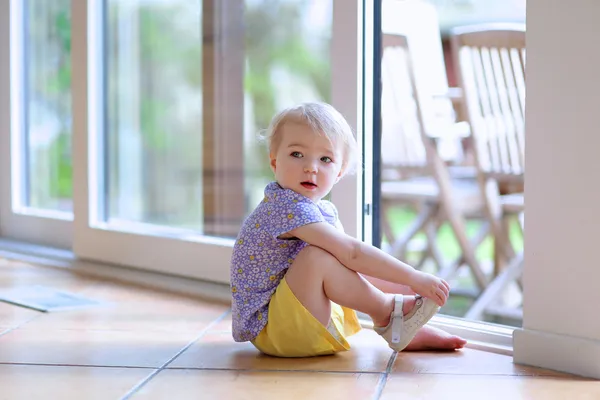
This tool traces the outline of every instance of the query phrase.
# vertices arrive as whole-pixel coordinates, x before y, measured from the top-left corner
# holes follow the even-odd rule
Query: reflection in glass
[[[23,206],[54,211],[72,211],[72,171],[71,148],[72,127],[71,100],[71,20],[69,0],[42,1],[27,0],[24,4],[24,47],[23,79],[25,96],[24,113],[24,176],[25,182],[21,182],[23,195]]]
[[[179,227],[200,228],[201,204],[199,197],[202,179],[201,148],[202,131],[201,6],[200,2],[180,1],[107,1],[106,62],[106,161],[107,219],[122,220]]]
[[[265,147],[257,139],[257,134],[268,125],[270,119],[277,110],[301,101],[330,100],[330,68],[329,53],[332,19],[332,0],[207,0],[203,1],[163,0],[107,0],[106,13],[105,101],[106,113],[103,190],[106,194],[101,220],[114,224],[152,224],[162,234],[175,234],[182,229],[207,235],[233,237],[246,214],[260,201],[265,184],[272,179]]]
[[[245,25],[246,67],[244,79],[247,112],[250,116],[245,125],[246,139],[245,156],[247,189],[250,196],[247,205],[248,213],[262,198],[265,184],[273,178],[268,162],[268,155],[265,147],[256,143],[255,133],[267,127],[271,117],[276,111],[302,101],[331,101],[331,80],[330,51],[332,27],[332,0],[297,0],[287,1],[247,0],[246,5]]]

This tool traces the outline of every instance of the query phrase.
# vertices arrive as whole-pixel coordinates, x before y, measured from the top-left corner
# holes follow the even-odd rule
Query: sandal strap
[[[391,330],[391,339],[392,343],[400,343],[404,319],[403,310],[403,295],[395,295],[394,303],[395,301],[394,310],[391,319],[392,319]]]

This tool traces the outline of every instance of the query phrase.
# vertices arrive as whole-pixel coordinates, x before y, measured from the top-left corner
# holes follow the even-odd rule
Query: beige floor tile
[[[16,329],[0,336],[0,363],[12,363],[109,366],[154,367],[161,366],[197,337],[197,333],[163,332],[80,330],[44,330]]]
[[[165,331],[188,332],[200,332],[230,308],[221,304],[204,302],[197,299],[150,289],[131,287],[117,283],[102,281],[97,281],[81,290],[80,294],[94,300],[100,301],[102,305],[78,310],[44,314],[31,323],[23,326],[24,329],[44,330],[49,329],[114,330]],[[0,323],[2,323],[2,309],[0,309]]]
[[[380,372],[385,371],[392,352],[377,334],[369,330],[364,330],[349,339],[352,347],[350,351],[331,356],[289,359],[279,358],[262,355],[249,343],[235,343],[229,332],[218,332],[208,333],[174,361],[169,367],[196,368],[216,368],[246,370],[297,370],[330,371]]]
[[[10,328],[18,326],[22,324],[35,318],[40,317],[42,313],[37,311],[14,305],[8,303],[0,302],[0,326],[3,327]]]
[[[293,399],[303,400],[308,399],[347,400],[372,398],[376,390],[380,374],[370,374],[320,373],[298,372],[246,372],[224,371],[188,370],[167,370],[161,372],[151,381],[132,397],[132,399],[159,399],[176,398],[180,400],[193,399],[234,399],[238,400],[251,399],[272,400]]]
[[[95,285],[85,290],[83,294],[108,301],[124,302],[130,304],[139,304],[144,305],[149,303],[161,306],[170,306],[174,305],[195,307],[199,304],[203,304],[225,306],[224,304],[214,304],[209,302],[205,302],[197,298],[176,293],[151,288],[140,286],[125,284],[120,282],[102,281]]]
[[[489,375],[550,375],[554,376],[561,375],[555,372],[518,365],[513,363],[512,357],[493,353],[469,349],[462,349],[462,350],[448,353],[432,352],[413,352],[399,353],[392,370],[393,373],[441,374],[466,374]]]
[[[69,271],[64,269],[46,266],[34,265],[17,261],[8,260],[0,258],[0,285],[4,279],[13,279],[17,281],[20,279],[27,280],[43,281],[45,279],[58,279],[63,278],[66,280],[75,280],[84,281],[88,283],[96,283],[97,281],[91,278],[85,277],[80,275],[76,275]]]
[[[107,330],[151,331],[184,332],[194,332],[198,334],[229,310],[224,305],[197,302],[196,304],[177,304],[177,302],[157,304],[158,302],[143,304],[132,302],[123,301],[119,303],[113,302],[85,309],[45,314],[29,323],[22,325],[22,329],[42,330],[47,329]]]
[[[118,399],[153,371],[148,369],[129,369],[54,366],[15,365],[0,365],[0,399],[20,400],[43,399],[82,399],[91,400]]]
[[[600,382],[583,380],[575,378],[571,379],[551,377],[504,376],[460,375],[434,375],[402,374],[390,376],[382,393],[381,400],[402,399],[437,400],[441,399],[448,400],[478,400],[482,399],[495,400],[528,400],[532,399],[555,400],[590,400],[600,398]]]
[[[22,262],[16,260],[12,260],[4,258],[0,258],[0,275],[10,272],[24,272],[31,271],[29,272],[42,271],[49,271],[54,269],[39,266]]]
[[[83,290],[96,285],[97,281],[93,279],[77,275],[65,271],[49,268],[24,266],[6,268],[0,268],[0,288],[11,288],[23,286],[41,285],[67,291],[75,292],[79,293]]]
[[[211,327],[211,332],[226,332],[231,333],[232,329],[232,319],[231,314],[228,314],[228,315],[216,324],[215,325]]]

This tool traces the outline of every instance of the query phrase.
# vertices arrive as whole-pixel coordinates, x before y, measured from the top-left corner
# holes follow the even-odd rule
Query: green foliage
[[[71,52],[71,27],[70,8],[66,8],[59,11],[55,17],[55,27],[56,31],[57,39],[61,48],[63,49],[65,53],[70,54]],[[70,7],[68,1],[65,6]]]
[[[283,68],[291,73],[295,78],[311,86],[323,101],[330,102],[331,80],[329,53],[329,41],[327,37],[319,38],[318,42],[322,47],[316,50],[309,46],[308,40],[316,39],[315,32],[306,32],[302,25],[302,9],[308,2],[286,2],[275,0],[264,0],[253,6],[247,6],[245,12],[245,42],[246,70],[244,80],[244,88],[253,103],[254,121],[258,130],[266,128],[277,109],[276,100],[278,82],[273,80],[272,73],[275,68]],[[252,166],[251,176],[270,178],[272,174],[267,162]],[[267,160],[267,151],[263,145],[256,143],[253,152],[258,153],[257,160]]]
[[[160,154],[170,147],[178,144],[174,141],[169,139],[169,135],[174,135],[172,123],[173,116],[169,114],[169,105],[178,99],[173,98],[177,92],[173,87],[183,86],[200,93],[202,89],[201,54],[200,33],[195,41],[185,29],[184,24],[179,23],[182,14],[187,12],[186,8],[177,5],[161,7],[159,11],[152,5],[143,5],[139,6],[140,52],[141,60],[139,73],[141,96],[140,119],[143,142],[143,148]],[[201,126],[197,131],[178,133],[187,136],[201,132]]]
[[[245,7],[244,26],[246,66],[244,80],[244,90],[252,101],[256,129],[265,128],[276,111],[277,82],[273,82],[272,73],[275,68],[283,68],[313,88],[321,99],[329,102],[331,75],[329,61],[329,40],[325,37],[316,41],[321,47],[316,50],[307,41],[316,39],[314,32],[305,32],[302,23],[302,13],[305,2],[288,2],[277,0],[265,0]],[[154,4],[139,3],[137,10],[141,58],[139,75],[141,91],[140,118],[143,151],[161,154],[178,142],[168,138],[175,134],[183,135],[188,133],[177,132],[171,122],[174,117],[169,109],[178,92],[169,88],[185,86],[202,91],[202,27],[196,32],[189,32],[190,24],[182,23],[182,15],[192,8],[176,3],[158,7]],[[37,94],[45,96],[44,101],[54,104],[60,121],[70,121],[70,101],[64,104],[65,93],[70,93],[72,81],[71,55],[72,43],[70,1],[62,0],[50,7],[39,7],[35,1],[29,0],[27,6],[31,11],[31,39],[51,44],[60,58],[52,71],[40,64],[43,79],[39,80]],[[72,194],[71,134],[65,130],[48,147],[51,161],[58,174],[55,182],[50,182],[52,195],[61,198],[70,198]],[[115,26],[123,5],[113,1],[109,6],[108,27]],[[114,37],[108,44],[109,66],[116,55],[115,50],[121,43],[116,35],[118,30],[112,29],[108,35]],[[119,108],[118,96],[121,89],[113,82],[109,82],[110,102]],[[262,175],[272,174],[265,162],[255,170]],[[42,19],[51,22],[50,36],[41,28],[44,24]],[[178,149],[185,152],[198,151],[179,145]],[[266,155],[265,151],[257,142],[255,150]],[[198,135],[203,127],[199,126],[191,134]],[[118,118],[118,114],[111,112],[108,118]]]
[[[314,87],[323,101],[330,101],[330,86],[331,78],[329,60],[329,48],[328,44],[322,51],[324,57],[320,57],[306,43],[307,32],[302,31],[301,8],[304,4],[300,2],[286,2],[266,0],[253,7],[247,7],[245,18],[246,25],[245,44],[248,69],[245,76],[245,88],[253,100],[255,107],[255,120],[258,128],[265,128],[276,111],[275,106],[275,99],[276,83],[272,81],[271,74],[274,67],[283,67],[300,79],[304,79]]]
[[[71,199],[73,192],[73,183],[72,176],[73,172],[71,152],[71,134],[68,132],[61,132],[52,142],[48,151],[51,156],[50,165],[56,168],[57,179],[54,185],[50,185],[50,196],[55,199]]]
[[[165,149],[168,144],[167,136],[162,128],[161,120],[163,119],[166,113],[167,104],[159,99],[154,98],[144,97],[141,101],[141,130],[143,133],[144,147],[157,150]]]
[[[58,96],[62,94],[67,90],[71,90],[71,77],[72,73],[70,64],[66,64],[61,66],[58,70],[56,74],[48,77],[46,84],[45,91],[50,95],[54,96]]]
[[[71,125],[71,24],[69,0],[54,0],[50,2],[43,2],[28,0],[24,5],[29,22],[27,26],[26,39],[29,43],[26,49],[29,83],[27,97],[29,104],[38,108],[30,110],[30,135],[35,134],[37,129],[44,133],[46,121],[38,119],[50,113],[58,121],[60,128],[47,147],[36,147],[28,149],[31,157],[28,173],[29,177],[32,206],[56,208],[57,204],[72,198],[72,173],[71,134],[69,130]]]

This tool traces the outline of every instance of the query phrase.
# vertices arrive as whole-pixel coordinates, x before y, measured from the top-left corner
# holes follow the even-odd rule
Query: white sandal
[[[393,350],[402,351],[410,343],[417,333],[419,329],[425,325],[439,310],[439,306],[432,300],[418,295],[415,296],[415,304],[412,310],[405,316],[403,314],[403,295],[395,295],[395,305],[391,315],[389,324],[385,327],[374,327],[374,330],[385,339]]]

